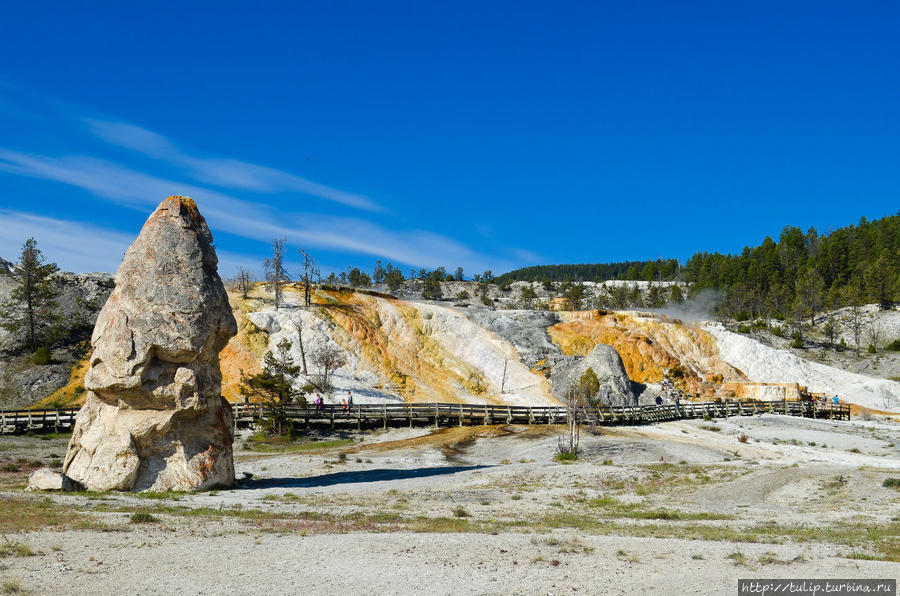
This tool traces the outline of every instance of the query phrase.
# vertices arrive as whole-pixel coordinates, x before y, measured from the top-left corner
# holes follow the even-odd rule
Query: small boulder
[[[591,368],[597,376],[600,387],[594,400],[611,406],[631,406],[637,404],[637,397],[634,388],[634,384],[629,378],[621,358],[613,347],[599,343],[587,356],[573,356],[564,358],[553,367],[550,379],[553,394],[562,400],[571,387],[575,385],[587,369]]]
[[[80,484],[61,472],[55,471],[49,468],[41,468],[32,473],[29,477],[27,491],[68,491],[81,490],[84,488]]]

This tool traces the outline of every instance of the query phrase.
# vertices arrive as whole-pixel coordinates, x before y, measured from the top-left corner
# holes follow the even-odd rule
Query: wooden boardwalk
[[[313,405],[291,405],[284,408],[286,418],[301,426],[326,426],[332,428],[384,428],[400,426],[449,426],[515,424],[562,424],[567,422],[566,407],[480,405],[441,403],[391,403],[387,404],[357,404],[344,409],[341,405],[326,405],[320,409]],[[725,401],[721,402],[683,402],[678,406],[672,404],[660,405],[603,407],[580,410],[577,414],[582,423],[598,425],[645,424],[682,419],[721,418],[769,413],[801,417],[840,420],[850,420],[850,406],[845,404],[834,405],[800,401]],[[78,408],[0,411],[0,434],[33,431],[67,430],[73,427]],[[266,414],[264,404],[248,404],[233,404],[235,426],[250,426]]]

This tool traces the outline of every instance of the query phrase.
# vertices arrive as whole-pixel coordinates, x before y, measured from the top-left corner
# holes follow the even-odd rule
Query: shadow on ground
[[[335,473],[302,478],[289,478],[251,479],[240,482],[240,487],[246,489],[289,488],[312,488],[348,484],[385,481],[413,479],[452,474],[491,467],[487,465],[473,465],[471,466],[448,466],[406,469],[377,469]]]

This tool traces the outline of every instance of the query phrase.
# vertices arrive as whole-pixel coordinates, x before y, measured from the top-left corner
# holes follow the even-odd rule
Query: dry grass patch
[[[0,542],[0,558],[9,557],[27,557],[34,556],[38,553],[33,550],[31,546],[23,542],[13,541],[4,536],[2,542]]]
[[[13,578],[7,578],[9,579],[4,579],[2,584],[0,584],[0,593],[9,595],[18,594],[26,594],[27,592],[23,587],[20,580]]]
[[[77,527],[83,527],[86,521],[83,515],[75,511],[70,507],[62,507],[49,498],[5,497],[1,508],[0,506],[0,533],[8,533],[37,530],[47,528],[67,529]]]

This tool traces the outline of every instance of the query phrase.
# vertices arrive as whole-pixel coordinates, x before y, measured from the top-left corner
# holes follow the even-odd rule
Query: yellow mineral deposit
[[[586,355],[599,343],[611,345],[619,354],[631,379],[643,383],[658,383],[668,375],[682,378],[688,391],[698,394],[709,388],[712,380],[746,380],[742,373],[719,358],[714,338],[704,330],[672,322],[662,321],[654,317],[622,313],[608,313],[601,311],[561,312],[563,321],[547,329],[551,338],[566,355]]]

